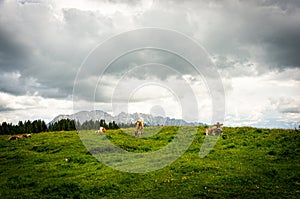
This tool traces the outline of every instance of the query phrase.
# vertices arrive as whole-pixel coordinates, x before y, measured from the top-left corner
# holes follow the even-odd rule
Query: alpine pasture
[[[205,158],[199,158],[199,151],[205,137],[205,127],[199,127],[194,140],[186,152],[174,162],[161,169],[146,173],[128,173],[115,170],[98,161],[92,154],[103,152],[98,148],[87,150],[76,131],[62,131],[31,134],[31,138],[15,140],[9,140],[9,135],[0,135],[1,150],[0,157],[0,198],[134,198],[300,198],[300,135],[297,130],[271,129],[260,129],[248,127],[224,128],[215,146]],[[152,136],[138,138],[134,137],[135,128],[108,130],[105,135],[116,145],[125,150],[138,153],[145,153],[157,150],[165,146],[175,138],[178,127],[170,126],[168,127],[148,127],[144,130]],[[95,130],[79,132],[82,133],[95,134]],[[186,131],[190,130],[186,126]]]

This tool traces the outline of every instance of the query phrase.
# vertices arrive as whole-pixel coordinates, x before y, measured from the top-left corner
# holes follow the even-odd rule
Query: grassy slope
[[[200,159],[198,153],[204,138],[204,128],[199,128],[193,143],[184,155],[170,165],[154,172],[139,174],[119,172],[108,167],[95,159],[85,148],[76,132],[55,132],[34,134],[31,139],[8,141],[8,136],[0,136],[1,151],[0,156],[0,198],[125,198],[300,198],[300,135],[293,130],[242,128],[224,128],[224,134],[218,141],[215,147],[207,157]],[[107,131],[112,142],[129,151],[142,152],[156,150],[165,145],[176,135],[177,127],[164,127],[160,133],[144,139],[138,139],[128,136],[120,131]],[[155,127],[147,129],[150,133],[156,131]],[[133,129],[128,130],[133,133]]]

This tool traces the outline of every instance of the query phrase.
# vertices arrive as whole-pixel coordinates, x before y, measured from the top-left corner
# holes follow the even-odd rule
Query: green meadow
[[[195,136],[187,150],[175,161],[160,169],[144,173],[132,173],[118,171],[104,164],[95,157],[99,155],[111,152],[109,146],[97,144],[97,140],[107,140],[122,149],[139,155],[157,151],[173,142],[178,133],[178,127],[146,127],[142,138],[134,138],[134,129],[107,130],[106,135],[97,134],[93,131],[66,131],[32,134],[32,138],[8,141],[9,136],[0,135],[0,199],[11,198],[300,198],[300,133],[295,130],[273,129],[260,129],[247,127],[223,128],[223,133],[218,139],[216,144],[207,156],[200,158],[198,153],[205,138],[205,127],[200,127],[190,134],[192,127],[184,127],[187,136]],[[122,159],[117,163],[122,167]],[[90,143],[87,147],[83,143]]]

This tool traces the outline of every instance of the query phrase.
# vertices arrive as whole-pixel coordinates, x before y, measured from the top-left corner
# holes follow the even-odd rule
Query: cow
[[[214,124],[213,127],[209,128],[206,129],[206,135],[218,135],[222,134],[222,128],[223,124],[220,124],[218,121],[217,124]]]
[[[16,140],[24,138],[24,136],[22,135],[17,135],[9,137],[9,140]]]
[[[100,127],[99,130],[96,130],[95,133],[101,133],[99,132],[103,133],[106,133],[106,128],[102,127]]]
[[[23,134],[23,137],[26,138],[31,138],[31,134]]]
[[[143,122],[140,118],[137,122],[137,128],[135,134],[136,137],[140,137],[142,133],[144,126]]]

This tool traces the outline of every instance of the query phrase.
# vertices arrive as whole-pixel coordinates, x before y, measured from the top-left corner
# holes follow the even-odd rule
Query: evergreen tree
[[[24,134],[25,132],[24,125],[22,121],[19,121],[18,124],[18,133],[20,134]]]
[[[7,123],[5,122],[2,123],[1,133],[4,134],[9,134],[9,128]]]
[[[32,124],[30,120],[26,121],[25,122],[25,131],[28,135],[28,133],[32,133]]]
[[[44,120],[43,120],[41,125],[42,129],[41,127],[42,132],[46,132],[47,130],[47,126]]]
[[[112,124],[113,129],[119,129],[119,126],[115,123],[117,122],[113,121]]]

